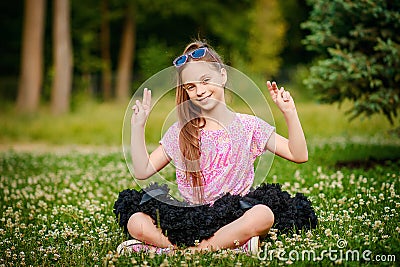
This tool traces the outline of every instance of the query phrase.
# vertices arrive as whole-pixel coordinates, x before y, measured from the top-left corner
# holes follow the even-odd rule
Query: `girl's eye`
[[[207,84],[210,80],[210,78],[205,78],[202,80],[202,84]]]
[[[191,91],[194,89],[194,85],[187,85],[184,87],[186,89],[184,90]]]

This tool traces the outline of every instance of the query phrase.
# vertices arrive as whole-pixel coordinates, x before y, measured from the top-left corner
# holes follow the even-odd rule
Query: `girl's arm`
[[[142,180],[146,179],[167,165],[171,161],[164,152],[161,145],[158,147],[149,155],[146,148],[144,131],[145,123],[150,112],[151,102],[151,91],[145,88],[143,94],[143,99],[142,103],[138,100],[136,100],[136,104],[131,108],[134,110],[131,120],[131,154],[133,166],[133,171],[136,178]]]
[[[296,109],[293,99],[288,91],[285,91],[283,87],[279,89],[275,82],[271,84],[268,80],[267,86],[273,100],[284,115],[288,129],[288,140],[277,133],[273,133],[266,145],[266,148],[277,155],[294,162],[301,163],[308,161],[308,153],[307,146],[304,134]]]

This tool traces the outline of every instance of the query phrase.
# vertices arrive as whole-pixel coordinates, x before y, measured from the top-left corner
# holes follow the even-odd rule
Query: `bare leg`
[[[157,247],[164,248],[174,246],[162,232],[160,228],[157,228],[154,222],[150,216],[144,213],[139,212],[132,215],[129,220],[127,226],[128,231],[132,237],[146,243]]]
[[[219,229],[212,237],[207,240],[203,240],[198,246],[188,248],[193,251],[198,251],[206,249],[213,250],[232,248],[242,245],[254,236],[262,236],[267,234],[274,222],[274,215],[269,207],[262,205],[256,205],[244,213],[243,216]]]

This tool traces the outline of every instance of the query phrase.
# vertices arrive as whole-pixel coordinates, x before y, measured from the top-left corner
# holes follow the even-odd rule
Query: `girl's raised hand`
[[[273,82],[267,81],[267,86],[269,90],[271,97],[273,101],[283,113],[290,111],[294,111],[296,109],[295,106],[294,101],[292,97],[288,91],[285,91],[283,87],[282,86],[279,90],[276,82]]]
[[[131,122],[132,125],[137,125],[144,126],[149,115],[151,107],[151,90],[145,88],[143,92],[143,99],[141,103],[138,99],[136,102],[134,106],[132,107],[133,111]]]

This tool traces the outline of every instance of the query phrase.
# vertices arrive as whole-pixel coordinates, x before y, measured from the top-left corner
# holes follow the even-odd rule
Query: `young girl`
[[[280,232],[316,228],[317,219],[309,200],[300,193],[293,197],[281,190],[279,184],[263,184],[256,189],[251,188],[254,178],[254,160],[267,150],[293,162],[300,163],[308,161],[308,153],[305,138],[292,97],[283,87],[279,88],[275,82],[267,82],[267,86],[273,101],[281,111],[286,120],[289,135],[287,139],[276,133],[273,127],[255,116],[233,112],[225,105],[224,87],[228,79],[226,70],[218,54],[204,42],[197,41],[188,45],[181,56],[174,60],[178,76],[178,84],[176,90],[176,98],[178,121],[168,129],[157,148],[149,155],[145,146],[144,127],[151,107],[151,90],[144,89],[142,101],[137,100],[133,108],[134,112],[131,121],[131,150],[134,174],[137,179],[147,179],[171,162],[176,165],[176,179],[179,191],[186,201],[181,202],[174,199],[169,195],[167,186],[152,185],[147,189],[139,191],[127,189],[121,192],[114,206],[114,210],[120,225],[132,238],[118,246],[118,252],[129,251],[138,251],[155,248],[157,253],[168,251],[179,246],[187,246],[191,251],[242,247],[245,251],[256,252],[258,248],[258,238],[266,235],[271,227],[276,228]]]

